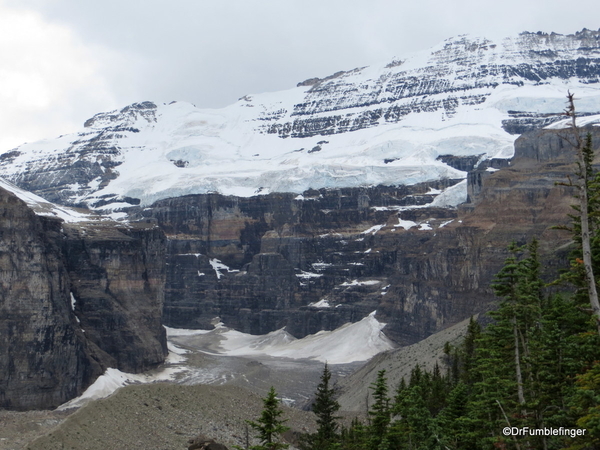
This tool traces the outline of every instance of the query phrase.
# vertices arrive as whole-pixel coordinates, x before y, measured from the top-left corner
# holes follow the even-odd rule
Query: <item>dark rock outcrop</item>
[[[164,200],[145,210],[144,214],[155,219],[169,237],[164,319],[167,326],[208,328],[215,317],[219,317],[228,325],[247,332],[262,334],[286,326],[288,331],[298,337],[361,319],[375,309],[393,271],[391,263],[395,257],[386,250],[370,250],[377,241],[376,230],[368,231],[373,225],[403,234],[404,229],[393,226],[398,222],[398,209],[411,205],[424,205],[432,200],[431,188],[440,189],[457,182],[457,179],[414,186],[308,191],[301,197],[290,194],[277,194],[248,198],[224,197],[216,194],[189,196]],[[439,224],[455,217],[456,211],[440,208],[431,208],[421,215],[420,209],[405,213],[414,219]],[[327,297],[336,308],[311,306]],[[352,281],[369,277],[368,282]]]
[[[37,216],[27,205],[12,193],[0,188],[0,333],[3,343],[0,347],[0,407],[11,409],[38,409],[55,407],[78,395],[108,367],[137,372],[155,366],[164,360],[166,353],[166,340],[161,322],[164,276],[164,238],[161,231],[151,226],[132,226],[118,230],[110,223],[91,223],[67,224],[58,219]]]
[[[224,445],[216,442],[215,440],[204,435],[199,435],[194,438],[189,440],[188,443],[189,443],[188,450],[228,450],[228,448]]]

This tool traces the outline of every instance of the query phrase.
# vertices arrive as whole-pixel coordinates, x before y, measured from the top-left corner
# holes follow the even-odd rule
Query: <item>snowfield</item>
[[[29,208],[33,210],[36,215],[56,218],[61,219],[65,222],[69,223],[82,222],[93,220],[108,220],[108,218],[104,218],[95,214],[81,212],[71,208],[62,206],[49,202],[42,198],[30,192],[24,190],[5,180],[0,177],[0,187],[12,193],[27,204]]]
[[[503,123],[517,117],[552,117],[564,111],[567,91],[576,92],[578,112],[599,113],[600,87],[592,72],[589,78],[576,77],[560,67],[582,60],[592,68],[600,56],[595,40],[583,32],[573,35],[524,33],[495,42],[480,37],[460,36],[445,41],[431,49],[380,64],[339,73],[316,82],[283,91],[243,96],[238,102],[218,110],[202,109],[183,101],[156,105],[148,101],[92,117],[80,132],[22,146],[6,152],[0,160],[0,175],[15,182],[22,174],[50,170],[45,178],[60,177],[61,161],[101,164],[93,172],[112,170],[109,178],[101,175],[59,186],[73,204],[82,202],[106,212],[129,206],[125,198],[139,199],[143,207],[157,200],[190,194],[215,193],[247,197],[275,192],[302,193],[308,189],[410,184],[442,179],[464,179],[467,175],[437,159],[440,155],[479,156],[483,159],[512,157],[515,135],[507,133]],[[466,197],[466,185],[460,184],[451,192],[440,194],[439,206],[454,206]]]
[[[203,336],[203,341],[213,343],[209,346],[215,353],[232,356],[247,356],[260,355],[298,359],[312,359],[333,364],[344,364],[357,361],[366,361],[378,353],[394,348],[393,344],[381,331],[386,325],[376,320],[374,312],[358,322],[346,324],[333,331],[321,331],[298,340],[283,329],[274,331],[265,335],[257,336],[230,329],[218,323],[214,330],[185,330],[166,327],[168,338],[179,336]],[[372,280],[373,285],[380,282]],[[320,304],[316,307],[324,307],[324,304]]]
[[[335,365],[367,360],[379,353],[394,348],[393,343],[381,332],[385,324],[378,322],[374,312],[357,323],[348,323],[333,331],[323,331],[298,340],[282,329],[260,336],[252,335],[229,329],[219,322],[213,330],[195,330],[177,329],[165,327],[167,331],[169,354],[165,363],[159,369],[141,374],[129,374],[110,367],[80,396],[60,406],[59,410],[80,407],[93,400],[107,397],[121,387],[131,384],[148,383],[160,381],[195,383],[221,384],[234,378],[235,374],[223,373],[222,363],[211,373],[193,366],[188,361],[193,354],[215,355],[225,357],[244,357],[250,360],[262,357],[280,358],[284,360],[313,360]],[[176,345],[173,341],[183,339],[187,343],[184,349],[182,345]]]

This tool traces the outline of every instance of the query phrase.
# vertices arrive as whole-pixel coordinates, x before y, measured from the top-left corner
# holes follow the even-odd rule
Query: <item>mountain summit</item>
[[[462,179],[467,173],[450,156],[479,160],[511,157],[516,134],[557,121],[564,108],[567,89],[577,93],[579,110],[588,113],[600,113],[600,31],[583,30],[572,35],[525,33],[498,41],[465,36],[449,39],[434,48],[376,66],[340,72],[322,79],[309,79],[286,91],[245,96],[231,106],[216,110],[201,109],[183,101],[160,105],[150,102],[136,103],[119,110],[98,114],[86,121],[81,132],[23,145],[0,155],[0,176],[53,202],[112,211],[136,205],[146,206],[162,198],[212,192],[245,197],[273,192],[302,193],[308,189],[411,184],[443,178]]]

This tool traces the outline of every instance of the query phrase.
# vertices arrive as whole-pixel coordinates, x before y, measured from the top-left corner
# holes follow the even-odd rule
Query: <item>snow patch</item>
[[[577,127],[584,127],[589,125],[596,126],[600,126],[600,115],[590,115],[592,116],[576,117]],[[549,125],[544,128],[546,129],[564,129],[572,127],[572,118],[568,118],[554,123]],[[580,106],[579,101],[577,106],[581,109],[581,104]],[[565,101],[563,99],[563,110]],[[593,108],[598,108],[595,104]],[[595,99],[598,101],[598,98]]]
[[[214,270],[218,279],[220,279],[223,275],[224,274],[220,271],[222,270],[226,270],[226,271],[230,272],[230,268],[224,264],[219,260],[215,258],[209,260],[209,262],[212,267]]]
[[[444,222],[440,224],[438,228],[442,228],[451,223],[455,220],[454,219],[450,219],[452,220],[444,221]]]
[[[317,302],[312,302],[307,305],[313,307],[318,308],[331,308],[331,306],[328,300],[324,299],[322,299]]]
[[[320,271],[325,269],[326,268],[333,266],[334,265],[330,263],[318,262],[316,263],[312,263],[311,265],[315,270]]]
[[[323,274],[312,273],[312,272],[301,271],[301,273],[300,274],[296,274],[296,277],[304,279],[317,278],[319,278],[323,276]]]
[[[415,227],[417,226],[416,222],[408,220],[404,220],[399,217],[398,218],[398,224],[395,224],[394,227],[399,228],[397,227],[401,227],[407,230],[413,227]]]
[[[167,381],[172,380],[175,374],[183,370],[183,368],[169,367],[155,374],[132,374],[126,373],[114,368],[108,368],[103,375],[97,378],[95,382],[80,396],[58,407],[57,410],[64,410],[81,407],[90,401],[108,397],[121,387],[131,384],[149,383],[159,381]]]
[[[24,190],[5,180],[0,177],[0,187],[5,189],[15,195],[24,202],[33,210],[36,215],[49,217],[53,217],[61,219],[65,222],[70,223],[81,222],[95,220],[101,220],[98,216],[92,213],[82,213],[72,208],[57,205],[46,200],[30,192]]]
[[[371,280],[359,281],[355,279],[350,282],[345,282],[339,285],[344,287],[351,286],[367,286],[379,284],[382,282],[378,280]]]
[[[374,235],[384,227],[385,227],[385,224],[381,224],[383,225],[376,225],[360,233],[363,234],[367,234],[372,233],[370,234]]]
[[[254,336],[231,330],[221,335],[225,338],[221,343],[224,354],[233,355],[255,355],[259,354],[297,359],[313,359],[331,364],[343,364],[358,361],[366,361],[376,354],[394,348],[393,343],[381,332],[385,325],[377,321],[374,312],[358,322],[352,324],[348,323],[333,331],[322,331],[297,340],[283,330],[278,330],[263,336]]]
[[[442,193],[435,197],[433,201],[427,206],[436,207],[455,207],[467,201],[467,180],[464,180],[444,190]]]

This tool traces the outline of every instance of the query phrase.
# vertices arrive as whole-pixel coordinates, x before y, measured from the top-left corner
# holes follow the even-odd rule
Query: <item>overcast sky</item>
[[[246,94],[287,89],[310,77],[323,77],[336,72],[387,60],[430,47],[449,37],[467,33],[494,39],[528,30],[568,34],[585,28],[600,29],[600,1],[579,0],[576,7],[562,0],[243,0],[0,0],[0,153],[24,142],[76,131],[92,115],[140,101],[168,102],[172,100],[190,101],[199,107],[218,108],[232,103]]]

